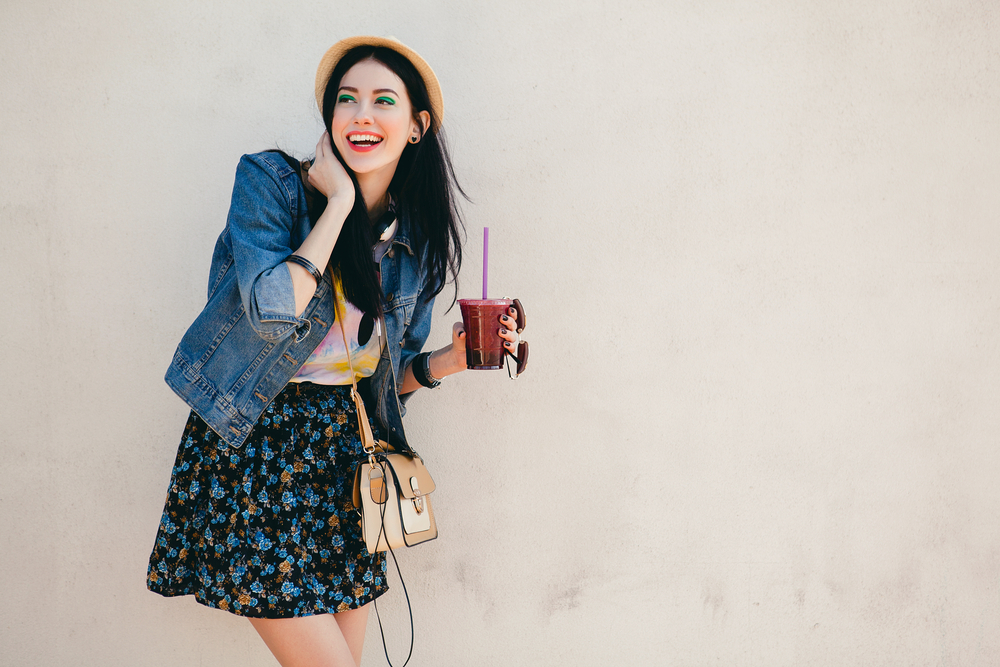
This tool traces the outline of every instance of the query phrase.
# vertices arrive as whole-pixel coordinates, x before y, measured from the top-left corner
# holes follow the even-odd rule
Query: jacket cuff
[[[251,326],[265,340],[278,341],[296,331],[296,342],[302,340],[309,332],[311,324],[309,320],[295,315],[294,289],[288,268],[284,262],[260,274],[254,284],[252,291],[252,298],[248,314]]]

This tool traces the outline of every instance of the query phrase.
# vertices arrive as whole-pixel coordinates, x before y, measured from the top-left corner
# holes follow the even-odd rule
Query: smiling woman
[[[408,450],[399,399],[466,368],[463,324],[454,323],[451,344],[434,352],[421,352],[429,333],[434,298],[461,267],[460,219],[454,204],[455,178],[441,132],[443,102],[436,75],[419,55],[393,39],[357,36],[337,43],[324,55],[317,73],[316,95],[327,130],[317,143],[315,159],[302,163],[276,151],[243,156],[238,167],[228,221],[216,244],[210,275],[208,303],[179,344],[165,380],[192,408],[174,464],[165,507],[148,567],[147,588],[164,596],[192,595],[202,604],[247,617],[282,665],[360,665],[369,603],[387,590],[383,553],[367,553],[353,507],[354,467],[364,456],[350,387],[360,379],[373,432],[399,450]],[[517,340],[510,312],[495,323],[510,350]]]
[[[357,178],[363,192],[388,191],[388,187],[407,143],[416,144],[430,125],[430,114],[426,111],[415,111],[401,79],[385,66],[374,60],[364,60],[351,67],[341,81],[336,97],[330,128],[333,143]]]

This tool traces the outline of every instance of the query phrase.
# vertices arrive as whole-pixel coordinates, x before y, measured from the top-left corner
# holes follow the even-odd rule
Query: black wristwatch
[[[417,355],[412,362],[413,374],[420,385],[429,388],[437,388],[441,383],[441,381],[433,377],[430,371],[429,361],[430,357],[430,353],[425,352]]]

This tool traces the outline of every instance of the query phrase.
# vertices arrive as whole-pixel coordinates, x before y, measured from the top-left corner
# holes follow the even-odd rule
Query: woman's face
[[[413,118],[412,107],[402,80],[387,67],[373,60],[364,60],[351,67],[341,80],[331,122],[332,140],[350,169],[358,175],[388,172],[381,174],[390,178],[410,137],[417,133],[418,124]]]

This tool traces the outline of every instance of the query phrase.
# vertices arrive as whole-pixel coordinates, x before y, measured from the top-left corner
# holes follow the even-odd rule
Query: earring
[[[419,135],[414,135],[409,138],[409,143],[414,144],[416,144],[419,140]]]

